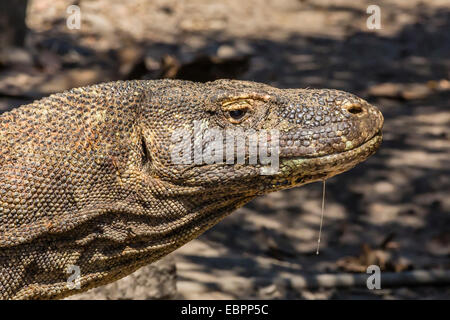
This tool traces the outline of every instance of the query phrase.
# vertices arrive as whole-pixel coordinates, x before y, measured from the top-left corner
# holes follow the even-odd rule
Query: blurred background
[[[320,256],[315,254],[320,220],[322,185],[318,183],[261,197],[234,213],[215,227],[161,261],[113,284],[92,290],[73,299],[161,298],[218,299],[450,299],[450,279],[418,286],[414,282],[401,280],[412,271],[450,271],[450,2],[446,0],[353,1],[349,0],[225,0],[221,1],[199,0],[78,0],[11,0],[0,2],[0,113],[44,96],[74,87],[115,80],[172,78],[200,81],[228,78],[258,81],[282,88],[335,88],[355,93],[380,108],[385,118],[384,141],[378,153],[352,170],[328,181]],[[318,286],[312,279],[322,274],[344,275],[364,275],[368,265],[379,265],[382,272],[381,290],[369,290],[364,283],[350,286]],[[374,3],[380,8],[381,29],[369,29],[367,8]],[[394,278],[393,285],[383,282],[383,272]]]

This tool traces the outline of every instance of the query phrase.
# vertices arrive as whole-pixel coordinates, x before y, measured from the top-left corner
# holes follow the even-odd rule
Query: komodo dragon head
[[[122,81],[75,89],[48,97],[0,116],[0,277],[0,298],[59,298],[116,280],[147,264],[157,260],[201,234],[234,210],[260,195],[329,178],[350,169],[373,154],[381,144],[383,117],[376,107],[351,94],[339,90],[281,89],[253,82],[225,80],[204,83],[170,80],[152,81]],[[79,266],[80,290],[67,287],[67,267]]]
[[[181,189],[185,192],[198,192],[200,198],[217,203],[244,203],[258,195],[326,179],[350,169],[370,156],[378,149],[382,140],[383,117],[378,109],[355,95],[338,90],[320,89],[279,89],[260,83],[232,80],[218,80],[204,84],[171,81],[162,90],[163,94],[154,96],[144,113],[143,136],[148,163],[146,169],[151,176],[164,182],[167,187],[174,190]]]

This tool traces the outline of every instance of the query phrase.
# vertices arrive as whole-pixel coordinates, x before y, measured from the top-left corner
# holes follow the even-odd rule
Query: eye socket
[[[238,121],[242,119],[245,115],[247,113],[247,109],[240,109],[236,110],[231,110],[228,112],[230,117],[235,120]]]
[[[251,112],[254,105],[254,99],[238,99],[240,100],[235,100],[224,102],[222,103],[223,113],[229,122],[234,124],[238,124],[244,121]]]

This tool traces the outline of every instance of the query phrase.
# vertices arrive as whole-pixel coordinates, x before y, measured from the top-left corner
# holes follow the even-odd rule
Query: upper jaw
[[[363,112],[356,116],[349,116],[345,122],[335,123],[319,127],[305,129],[299,128],[284,135],[280,134],[280,172],[272,178],[277,189],[283,189],[325,179],[349,170],[375,153],[381,144],[382,138],[383,117],[380,111],[375,107],[365,103]]]
[[[280,132],[280,158],[315,158],[340,153],[351,150],[363,145],[381,132],[384,120],[380,111],[375,107],[364,102],[362,112],[356,115],[350,115],[344,121],[338,122],[333,122],[320,126],[313,127],[293,126],[284,131]]]

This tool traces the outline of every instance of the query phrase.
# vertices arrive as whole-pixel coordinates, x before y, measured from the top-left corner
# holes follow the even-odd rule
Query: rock
[[[92,299],[99,300],[135,299],[138,300],[161,299],[174,299],[177,292],[176,285],[176,268],[174,259],[170,256],[167,257],[152,264],[145,266],[128,276],[110,284],[89,290],[89,291],[66,298],[69,300],[88,300]]]
[[[398,83],[384,83],[370,87],[368,92],[370,96],[381,97],[396,99],[413,100],[426,98],[428,96],[433,92],[429,85],[422,83],[410,83],[406,84]]]
[[[373,96],[379,97],[396,98],[400,97],[400,89],[398,85],[399,84],[389,83],[384,83],[376,85],[375,85],[369,88],[369,94]]]
[[[259,295],[265,299],[279,299],[282,297],[282,293],[280,288],[277,287],[277,285],[273,284],[270,285],[259,289]]]
[[[233,47],[229,45],[222,45],[218,48],[217,52],[217,56],[220,58],[224,58],[225,59],[235,57],[237,54],[236,49]]]
[[[414,84],[410,84],[405,87],[402,91],[402,97],[406,100],[410,100],[423,99],[430,95],[433,91],[425,84],[420,83],[416,83]]]
[[[18,47],[11,47],[3,49],[0,53],[0,63],[6,65],[10,68],[29,68],[33,66],[33,58],[30,52]]]

